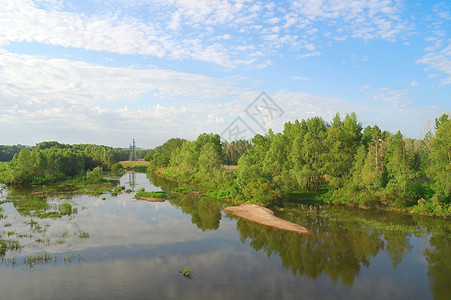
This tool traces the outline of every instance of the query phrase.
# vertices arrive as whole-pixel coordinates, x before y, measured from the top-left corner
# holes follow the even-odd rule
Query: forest
[[[377,126],[363,128],[355,113],[348,114],[342,119],[338,113],[329,124],[320,117],[285,123],[283,132],[275,133],[270,129],[265,135],[257,134],[250,140],[221,141],[220,135],[203,133],[193,141],[173,137],[162,145],[147,151],[141,150],[139,156],[149,161],[148,171],[170,179],[182,181],[206,188],[206,193],[213,197],[231,201],[257,203],[263,205],[281,204],[285,201],[295,201],[300,198],[338,205],[346,205],[367,208],[379,208],[446,217],[451,216],[451,121],[445,113],[435,120],[434,128],[428,131],[422,139],[405,138],[400,132],[394,133],[383,131]],[[100,177],[103,169],[116,171],[120,166],[117,162],[129,159],[129,150],[89,144],[68,145],[55,142],[42,142],[31,148],[22,146],[2,146],[0,154],[11,161],[0,162],[0,182],[8,185],[33,184],[45,184],[72,178],[94,179]]]
[[[196,140],[170,139],[164,144],[148,152],[146,159],[150,161],[149,171],[171,179],[176,179],[209,188],[208,195],[221,199],[270,205],[298,199],[308,199],[338,205],[346,205],[367,208],[379,208],[446,217],[451,215],[451,122],[446,114],[436,119],[434,129],[429,130],[422,140],[404,137],[400,132],[394,133],[383,131],[377,126],[363,128],[354,112],[342,118],[337,113],[330,124],[319,117],[285,123],[282,133],[274,133],[271,129],[264,135],[255,135],[251,141],[242,140],[223,142],[218,134],[200,134]],[[237,164],[237,168],[229,168],[232,164]]]
[[[11,185],[36,184],[45,184],[77,177],[81,179],[95,180],[101,178],[103,169],[112,170],[119,168],[118,161],[129,159],[129,151],[124,149],[88,144],[67,145],[52,141],[50,142],[42,142],[31,148],[20,146],[2,146],[1,150],[4,157],[10,157],[10,161],[0,162],[0,182]]]

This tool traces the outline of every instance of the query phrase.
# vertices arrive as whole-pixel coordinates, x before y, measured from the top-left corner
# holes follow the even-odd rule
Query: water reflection
[[[187,194],[183,195],[179,195],[175,198],[169,200],[171,204],[181,209],[183,213],[191,215],[191,219],[193,224],[203,231],[210,230],[217,230],[220,224],[221,216],[222,205],[214,200],[209,198],[196,195],[192,194]]]
[[[451,292],[451,237],[450,226],[447,226],[442,234],[438,235],[433,235],[430,240],[430,245],[425,250],[424,254],[428,264],[428,272],[430,287],[435,299],[449,299]]]
[[[275,215],[309,228],[315,234],[307,236],[263,226],[222,212],[223,203],[195,194],[180,194],[162,203],[151,203],[134,199],[133,193],[122,192],[116,196],[107,193],[97,197],[76,195],[64,196],[47,190],[45,195],[32,195],[36,188],[26,189],[3,189],[0,201],[2,215],[0,233],[2,240],[19,241],[22,250],[2,248],[1,255],[6,259],[46,252],[58,257],[59,261],[39,266],[42,279],[34,283],[56,288],[61,285],[71,291],[77,290],[75,286],[67,286],[70,281],[83,285],[86,292],[73,295],[88,297],[97,293],[101,299],[119,295],[129,298],[173,298],[185,296],[188,290],[199,298],[222,297],[247,298],[298,298],[300,293],[309,298],[429,298],[444,299],[451,294],[451,223],[445,220],[336,207],[305,204],[287,204],[283,207],[274,207]],[[148,191],[161,190],[172,191],[180,184],[156,177],[147,178],[145,174],[125,174],[118,184],[136,190],[142,187]],[[9,270],[0,273],[3,283],[11,287],[4,295],[22,297],[33,294],[33,287],[22,291],[17,283],[34,275],[11,268],[11,264],[2,264]],[[74,263],[68,269],[61,259],[67,252],[84,254],[85,261]],[[188,265],[194,272],[193,281],[187,281],[176,271]],[[60,206],[66,202],[73,208],[66,215]],[[36,202],[32,209],[25,203],[30,199]],[[68,298],[60,292],[54,298]],[[39,294],[51,297],[42,288]],[[62,215],[52,216],[48,212],[55,212]]]

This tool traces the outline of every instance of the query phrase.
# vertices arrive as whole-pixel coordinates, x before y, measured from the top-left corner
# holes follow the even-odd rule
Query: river
[[[175,183],[142,174],[125,173],[119,180],[119,185],[126,189],[117,195],[108,193],[98,196],[52,194],[32,196],[33,188],[0,188],[0,231],[2,243],[0,271],[0,299],[7,299],[448,299],[451,294],[451,222],[447,220],[377,211],[317,205],[310,203],[287,203],[282,207],[272,207],[277,216],[309,228],[314,234],[305,236],[260,225],[235,217],[221,210],[225,204],[197,194],[181,194],[163,202],[150,202],[134,199],[134,192],[142,188],[147,191],[172,190]],[[186,278],[179,271],[187,267],[191,273]],[[35,198],[38,204],[31,207],[26,203]]]

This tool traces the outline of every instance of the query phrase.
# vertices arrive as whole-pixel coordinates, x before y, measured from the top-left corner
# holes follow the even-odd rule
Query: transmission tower
[[[130,144],[130,151],[129,160],[131,161],[135,161],[136,159],[136,148],[135,139],[133,139],[133,142],[131,146]]]

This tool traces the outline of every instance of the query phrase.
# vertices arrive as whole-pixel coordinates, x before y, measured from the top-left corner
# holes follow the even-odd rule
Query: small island
[[[230,212],[236,216],[264,225],[284,230],[289,231],[297,232],[301,234],[313,234],[310,230],[302,226],[279,218],[275,216],[273,211],[269,209],[255,204],[244,203],[239,206],[230,206],[223,209]]]

